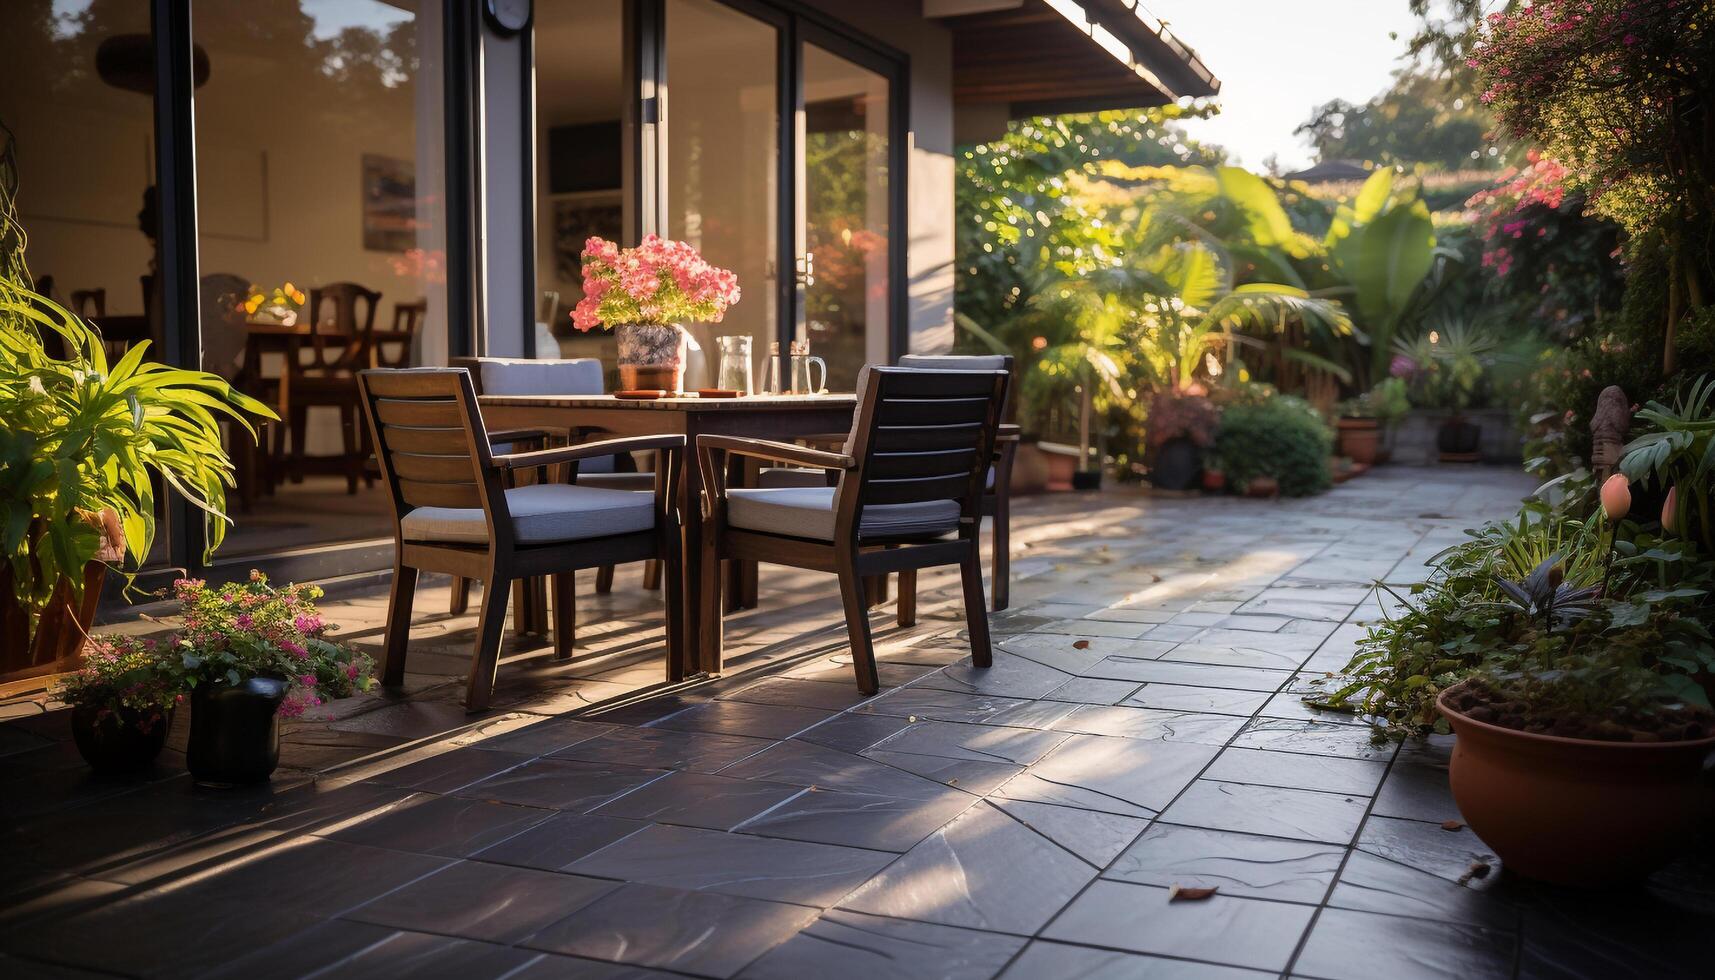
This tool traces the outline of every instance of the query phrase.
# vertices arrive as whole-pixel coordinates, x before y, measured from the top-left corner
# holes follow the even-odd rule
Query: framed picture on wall
[[[623,234],[623,206],[621,190],[611,190],[560,194],[552,195],[553,241],[556,278],[564,283],[577,284],[582,282],[580,255],[588,238],[596,235],[616,242]]]
[[[363,154],[362,159],[362,223],[363,249],[399,253],[418,246],[418,230],[414,162],[375,154]]]

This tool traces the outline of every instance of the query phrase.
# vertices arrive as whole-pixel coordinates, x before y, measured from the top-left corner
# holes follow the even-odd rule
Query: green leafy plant
[[[1704,376],[1690,383],[1675,396],[1672,406],[1652,400],[1636,416],[1652,428],[1629,443],[1619,467],[1633,482],[1648,481],[1669,497],[1662,515],[1663,529],[1697,543],[1705,555],[1715,556],[1715,495],[1710,488],[1715,481],[1715,377]]]
[[[373,661],[365,654],[328,637],[329,628],[314,604],[323,591],[312,585],[271,586],[264,575],[253,571],[249,582],[211,587],[203,580],[181,579],[172,588],[183,621],[178,632],[159,651],[185,691],[202,684],[238,684],[251,677],[262,676],[290,681],[290,688],[279,713],[290,718],[332,699],[347,697],[373,687]]]
[[[1258,402],[1239,402],[1225,407],[1216,438],[1216,452],[1225,463],[1227,480],[1240,488],[1259,477],[1277,478],[1283,496],[1304,496],[1320,492],[1330,486],[1329,460],[1333,445],[1333,435],[1319,414],[1303,400],[1288,396],[1277,396]]]
[[[160,644],[152,639],[114,636],[93,639],[85,651],[83,665],[60,684],[56,696],[67,704],[96,710],[95,722],[98,726],[108,717],[116,714],[145,733],[166,722],[167,713],[183,699],[183,687],[163,657]]]
[[[233,465],[222,444],[220,416],[254,436],[249,416],[276,417],[269,409],[215,375],[146,361],[148,342],[136,344],[111,365],[96,327],[34,290],[23,256],[25,235],[15,216],[16,180],[8,146],[0,158],[0,240],[7,250],[0,258],[0,535],[5,552],[4,581],[15,609],[0,610],[8,619],[27,618],[30,634],[59,582],[69,583],[74,603],[83,590],[83,567],[103,552],[102,525],[116,522],[126,547],[121,569],[131,574],[149,553],[155,529],[156,485],[165,485],[205,513],[207,558],[222,542],[226,529],[225,492],[233,483]]]

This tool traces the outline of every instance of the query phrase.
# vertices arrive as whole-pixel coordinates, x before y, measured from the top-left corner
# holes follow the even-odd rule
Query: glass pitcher
[[[769,395],[777,395],[785,393],[786,389],[782,379],[782,371],[780,343],[771,341],[766,362],[764,366],[764,378],[762,393]]]
[[[819,394],[825,392],[827,376],[827,365],[823,358],[809,355],[809,341],[793,341],[790,347],[790,391],[795,394]],[[820,368],[820,373],[816,380],[812,381],[815,368]]]
[[[735,335],[716,338],[720,353],[717,388],[734,391],[746,396],[753,394],[752,373],[752,336]]]

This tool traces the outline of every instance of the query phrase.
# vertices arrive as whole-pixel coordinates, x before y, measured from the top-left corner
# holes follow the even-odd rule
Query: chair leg
[[[902,628],[914,627],[917,622],[916,600],[917,596],[917,569],[899,571],[897,586],[898,593],[897,612],[897,625]]]
[[[361,467],[361,462],[358,450],[357,434],[355,422],[355,408],[350,406],[340,406],[342,444],[344,452],[342,460],[346,478],[348,495],[356,495]]]
[[[1010,508],[1008,493],[1002,492],[996,495],[995,513],[992,519],[991,535],[992,591],[992,609],[998,612],[1009,608],[1010,582]]]
[[[521,637],[531,634],[544,634],[547,630],[547,617],[545,608],[547,603],[547,583],[544,577],[518,579],[512,581],[514,610],[514,635]]]
[[[465,614],[468,610],[470,590],[470,580],[455,575],[452,579],[448,611],[450,615],[457,616]]]
[[[553,639],[555,658],[563,660],[569,659],[574,655],[576,619],[575,572],[552,575]]]
[[[701,561],[699,607],[700,635],[694,639],[697,644],[696,662],[700,669],[716,672],[724,665],[724,623],[726,582],[723,572],[724,563],[720,557],[716,530],[707,521],[700,548],[700,555],[695,560]]]
[[[850,640],[854,671],[860,692],[871,696],[879,690],[879,683],[868,617],[869,606],[865,599],[865,578],[857,575],[850,558],[842,556],[838,562],[838,575]]]
[[[484,581],[485,585],[465,703],[467,712],[483,711],[489,706],[496,677],[501,642],[511,581],[491,575]]]
[[[419,574],[417,568],[396,564],[393,572],[384,642],[382,683],[389,687],[398,687],[403,683],[413,601]]]
[[[307,407],[299,405],[293,408],[290,413],[291,441],[290,464],[290,482],[297,484],[302,483],[307,429]]]
[[[653,591],[660,588],[662,583],[661,561],[653,559],[645,560],[643,575],[643,586],[646,590]]]
[[[611,593],[615,569],[613,565],[604,565],[597,568],[595,580],[595,591],[599,594],[606,594]]]
[[[990,639],[988,615],[984,600],[980,552],[975,540],[971,538],[969,554],[960,563],[964,602],[974,666],[986,668],[992,665],[992,651]]]
[[[886,573],[867,577],[866,590],[868,608],[878,608],[887,602],[889,590],[888,585],[889,577]]]

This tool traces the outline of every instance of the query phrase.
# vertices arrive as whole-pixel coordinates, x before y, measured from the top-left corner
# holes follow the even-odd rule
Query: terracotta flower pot
[[[1381,441],[1381,427],[1375,418],[1342,418],[1338,420],[1339,455],[1347,457],[1356,463],[1373,464],[1378,458]]]
[[[1456,734],[1449,775],[1454,797],[1467,824],[1501,859],[1506,868],[1525,876],[1559,884],[1591,886],[1644,878],[1681,850],[1715,810],[1715,789],[1704,769],[1715,750],[1715,737],[1677,742],[1615,742],[1558,737],[1519,731],[1471,719],[1449,706],[1448,689],[1437,702]]]
[[[617,326],[615,330],[618,347],[618,369],[620,390],[663,390],[671,394],[682,393],[686,353],[686,334],[678,325],[625,324]]]
[[[1271,476],[1260,476],[1251,479],[1245,486],[1245,493],[1249,496],[1255,498],[1272,498],[1278,496],[1280,491],[1278,479]]]
[[[1202,474],[1202,486],[1205,491],[1212,493],[1219,493],[1224,491],[1226,484],[1226,479],[1223,471],[1218,469],[1205,469]]]

